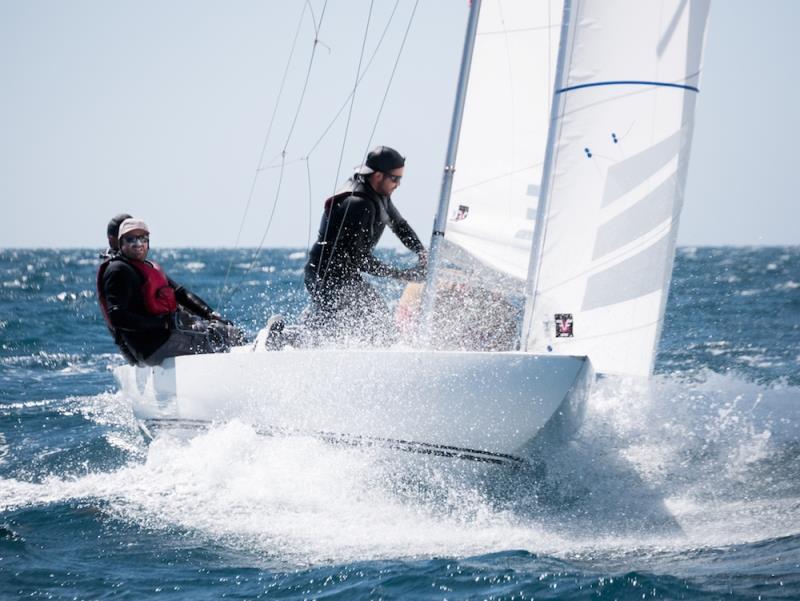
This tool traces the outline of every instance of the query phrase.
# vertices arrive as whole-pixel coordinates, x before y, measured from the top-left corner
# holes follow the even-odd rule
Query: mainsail
[[[511,294],[525,283],[526,304],[520,346],[532,354],[589,355],[597,372],[642,375],[651,373],[667,299],[680,211],[682,206],[709,0],[665,0],[655,3],[632,0],[484,0],[480,11],[456,157],[446,216],[446,232],[440,231],[442,256],[459,267],[469,267],[471,282],[496,274]]]

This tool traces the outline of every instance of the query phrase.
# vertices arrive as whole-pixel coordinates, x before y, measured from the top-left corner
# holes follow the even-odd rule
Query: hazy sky
[[[392,145],[408,156],[406,177],[395,196],[396,204],[427,244],[437,201],[468,7],[467,0],[420,0],[380,118],[376,120],[415,1],[401,0],[385,36],[357,92],[346,139],[347,97],[354,84],[370,2],[366,0],[328,0],[303,104],[294,122],[313,46],[314,30],[308,6],[299,0],[0,0],[0,201],[4,213],[0,247],[104,246],[104,228],[111,215],[125,210],[150,222],[154,246],[234,246],[253,187],[239,246],[256,246],[262,239],[271,212],[276,209],[264,245],[306,247],[310,225],[316,229],[322,201],[377,142]],[[717,0],[712,3],[679,245],[800,244],[800,212],[796,195],[800,94],[795,43],[800,27],[800,2],[789,0]],[[362,72],[395,6],[394,0],[375,0]],[[272,122],[286,64],[302,14],[296,48]],[[320,143],[316,143],[341,107],[345,108]],[[318,22],[324,1],[311,1]],[[281,178],[280,155],[285,147],[286,164]],[[264,159],[260,151],[272,121]]]

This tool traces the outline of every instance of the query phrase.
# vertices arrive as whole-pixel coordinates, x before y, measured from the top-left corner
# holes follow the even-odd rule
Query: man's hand
[[[198,320],[191,324],[191,329],[192,331],[204,333],[204,332],[208,331],[208,322]]]
[[[401,272],[401,279],[412,282],[424,282],[426,277],[427,271],[427,267],[424,265],[419,265],[412,268],[406,269]]]
[[[216,321],[221,323],[225,325],[232,326],[233,322],[223,317],[217,312],[213,311],[208,318],[212,321]]]

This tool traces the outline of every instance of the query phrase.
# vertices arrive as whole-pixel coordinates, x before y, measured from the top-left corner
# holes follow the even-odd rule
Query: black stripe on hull
[[[382,447],[407,452],[480,462],[498,464],[524,465],[526,461],[515,455],[485,451],[461,447],[387,438],[342,434],[327,432],[310,432],[285,428],[264,427],[255,429],[259,435],[270,436],[311,436],[332,444],[342,444],[350,446]],[[196,420],[165,418],[144,420],[139,422],[140,428],[147,438],[152,439],[161,430],[191,430],[198,431],[208,429],[213,423],[202,420]]]

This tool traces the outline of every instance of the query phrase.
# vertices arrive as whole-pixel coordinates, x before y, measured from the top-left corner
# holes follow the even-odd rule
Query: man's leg
[[[203,332],[187,330],[173,330],[169,338],[148,357],[144,360],[146,364],[152,366],[158,365],[166,358],[171,357],[214,352],[214,347],[208,332]]]

